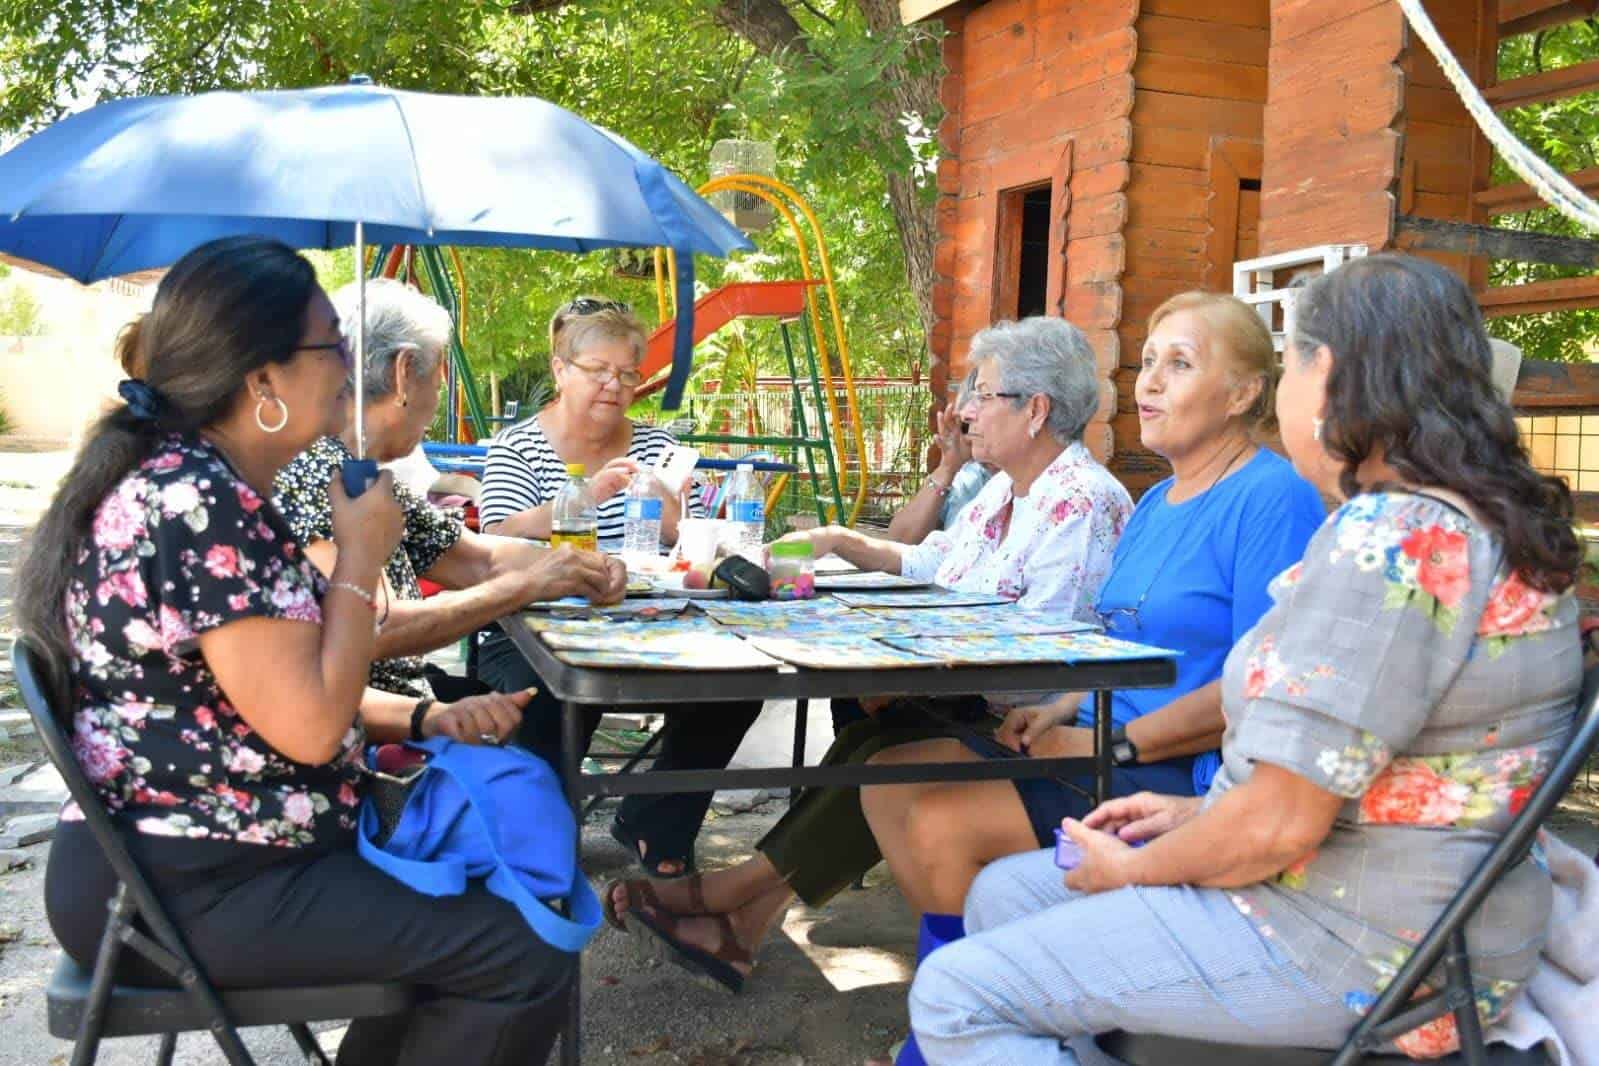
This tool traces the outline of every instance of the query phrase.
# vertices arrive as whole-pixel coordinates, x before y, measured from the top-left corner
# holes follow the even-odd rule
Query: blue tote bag
[[[362,803],[356,849],[365,860],[417,891],[430,896],[462,895],[471,879],[482,879],[487,890],[515,905],[528,925],[546,944],[569,953],[579,953],[599,927],[601,906],[576,862],[577,828],[555,773],[544,761],[521,749],[458,744],[444,737],[405,745],[429,755],[422,771],[409,781],[397,823],[382,844],[380,809],[370,793]],[[568,914],[558,914],[549,903],[565,900]]]

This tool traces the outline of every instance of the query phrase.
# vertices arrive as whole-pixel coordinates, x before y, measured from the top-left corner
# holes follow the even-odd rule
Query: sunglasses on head
[[[585,297],[580,297],[569,302],[561,311],[562,317],[573,316],[585,316],[609,310],[626,314],[631,312],[630,305],[624,302],[598,299]]]

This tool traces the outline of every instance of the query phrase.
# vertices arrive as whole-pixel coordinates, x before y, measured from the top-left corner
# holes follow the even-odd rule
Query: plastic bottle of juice
[[[552,548],[569,545],[578,550],[597,551],[598,508],[588,484],[584,464],[566,464],[568,480],[553,500],[550,543]]]

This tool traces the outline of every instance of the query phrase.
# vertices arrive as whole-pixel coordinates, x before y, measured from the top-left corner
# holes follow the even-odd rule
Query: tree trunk
[[[925,334],[930,334],[933,324],[932,304],[933,266],[936,229],[932,198],[918,188],[911,173],[885,169],[884,177],[905,260],[907,280],[917,304]],[[715,13],[716,20],[780,66],[806,61],[819,62],[803,29],[780,0],[720,0]],[[937,126],[939,77],[934,69],[919,74],[898,65],[883,72],[889,93],[872,101],[876,137],[887,142],[907,136],[899,117],[907,112],[919,115],[928,129]],[[879,37],[900,31],[897,0],[855,0],[872,34]],[[861,146],[870,151],[875,145]]]

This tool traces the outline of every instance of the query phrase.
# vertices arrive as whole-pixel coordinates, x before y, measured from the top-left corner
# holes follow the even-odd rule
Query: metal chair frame
[[[193,956],[133,858],[71,751],[53,709],[64,704],[65,679],[25,636],[13,642],[12,659],[16,682],[48,755],[119,882],[109,906],[110,917],[98,948],[86,1006],[82,1011],[71,1066],[87,1066],[95,1061],[101,1041],[107,1035],[117,965],[123,949],[130,949],[172,978],[194,1007],[207,1017],[207,1027],[230,1066],[253,1066],[254,1060],[245,1047],[224,1001]],[[283,1021],[309,1064],[332,1066],[308,1028],[307,1021],[330,1017],[326,1009],[319,1009],[304,1020]],[[397,993],[403,986],[349,985],[307,990],[306,1001],[328,1005],[350,991]],[[138,1028],[139,1034],[161,1033],[156,1066],[171,1066],[179,1032],[194,1030],[186,1028],[166,1030],[152,1026]],[[58,1003],[51,1001],[52,1035],[67,1037],[56,1029]],[[60,1014],[70,1017],[71,1003]]]

